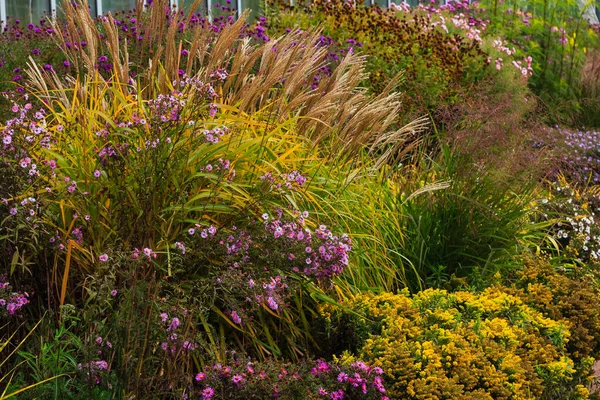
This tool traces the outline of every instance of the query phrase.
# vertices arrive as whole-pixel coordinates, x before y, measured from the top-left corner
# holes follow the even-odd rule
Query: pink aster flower
[[[206,387],[202,392],[202,398],[203,400],[207,400],[213,398],[215,392],[213,391],[215,390],[210,387]]]
[[[268,307],[275,311],[276,310],[278,309],[278,304],[272,297],[268,297],[267,299]]]
[[[238,325],[242,323],[242,319],[241,318],[237,313],[236,311],[232,311],[231,314],[232,319],[235,324],[239,324]]]
[[[195,379],[198,383],[199,382],[205,379],[206,378],[206,374],[202,372],[198,373],[195,377]]]
[[[232,382],[237,385],[241,385],[244,381],[244,379],[242,375],[237,374],[232,377]]]

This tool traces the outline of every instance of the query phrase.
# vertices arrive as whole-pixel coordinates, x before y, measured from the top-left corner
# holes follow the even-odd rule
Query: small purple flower
[[[104,262],[108,261],[108,256],[107,254],[103,254],[99,256],[99,260],[102,262]]]
[[[272,297],[268,297],[267,299],[267,303],[269,307],[270,308],[275,311],[277,310],[279,306],[278,304]]]
[[[162,321],[162,322],[166,322],[168,318],[168,314],[164,313],[162,313],[161,312],[160,317]]]
[[[232,311],[231,314],[232,319],[234,323],[240,325],[242,323],[242,319],[241,318],[237,313],[236,311]]]
[[[206,374],[202,372],[198,373],[195,377],[195,379],[198,383],[199,382],[203,381],[206,377]]]
[[[210,387],[206,387],[202,392],[202,398],[203,400],[207,400],[213,398],[215,392],[213,391],[215,390]]]
[[[111,296],[114,297],[116,296],[118,292],[117,291],[116,289],[113,289],[110,293]]]
[[[168,331],[172,331],[177,329],[180,325],[180,320],[176,317],[172,319],[170,324],[168,328]]]

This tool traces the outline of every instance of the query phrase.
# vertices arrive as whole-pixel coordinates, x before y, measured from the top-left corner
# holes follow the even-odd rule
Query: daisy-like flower
[[[214,396],[214,389],[210,387],[206,387],[202,392],[202,399],[205,400],[212,399]]]
[[[244,379],[242,375],[237,374],[232,377],[232,382],[237,385],[241,385],[243,383]]]
[[[206,380],[206,374],[202,372],[199,373],[195,376],[195,380],[198,382],[200,382],[204,380],[205,378]]]

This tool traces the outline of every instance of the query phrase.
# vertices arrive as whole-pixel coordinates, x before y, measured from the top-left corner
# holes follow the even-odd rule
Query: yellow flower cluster
[[[364,344],[359,357],[385,369],[387,377],[388,396],[393,399],[458,399],[462,400],[505,399],[521,400],[549,398],[549,393],[556,393],[566,386],[576,387],[574,361],[565,355],[565,346],[570,336],[569,326],[548,318],[527,305],[519,298],[503,291],[502,287],[492,287],[479,294],[429,289],[412,296],[405,292],[399,294],[361,295],[353,300],[351,307],[362,313],[371,324],[379,324],[381,334],[371,335]],[[589,394],[583,385],[578,385],[567,398],[587,399]],[[326,311],[332,323],[342,311],[331,308]],[[358,324],[369,323],[361,319]]]

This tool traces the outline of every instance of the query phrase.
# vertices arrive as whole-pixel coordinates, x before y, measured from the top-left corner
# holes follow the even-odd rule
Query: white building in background
[[[5,25],[8,18],[14,19],[18,19],[23,23],[27,24],[31,23],[36,24],[47,17],[54,17],[60,13],[61,2],[68,0],[0,0],[0,21]],[[134,8],[136,4],[136,0],[87,0],[92,15],[99,16],[108,11],[125,10],[129,10]],[[228,6],[237,10],[245,8],[258,9],[261,0],[233,0]],[[171,5],[186,9],[191,6],[194,0],[170,0]],[[204,7],[205,11],[207,5],[210,6],[220,0],[204,0]],[[224,4],[227,0],[221,0]]]
[[[54,17],[60,13],[60,6],[62,2],[68,0],[0,0],[0,20],[3,26],[6,24],[7,18],[18,19],[23,23],[28,24],[36,24],[47,17]],[[98,16],[108,11],[123,10],[128,10],[134,8],[136,4],[136,0],[88,0],[88,4],[90,8],[92,15]],[[237,10],[238,15],[245,9],[252,9],[255,16],[265,0],[230,0],[231,2],[227,5],[231,8]],[[193,0],[170,0],[171,5],[186,9],[195,1]],[[365,4],[377,4],[382,7],[388,7],[393,0],[364,0]],[[204,0],[203,7],[204,11],[212,9],[212,5],[219,2],[225,4],[227,0]],[[427,0],[405,0],[408,4],[415,5],[421,2],[430,2]],[[443,3],[446,3],[453,0],[439,0]],[[293,3],[299,0],[289,0]],[[403,0],[396,0],[393,2],[399,2]]]
[[[63,0],[0,0],[0,19],[2,26],[6,24],[7,18],[18,19],[27,24],[31,23],[36,24],[47,17],[55,17],[60,11],[60,6]],[[134,9],[137,0],[87,0],[92,14],[98,16],[109,11]],[[585,10],[584,17],[592,23],[597,23],[600,16],[600,7],[594,5],[600,4],[600,0],[578,0],[580,7]],[[243,9],[252,9],[256,14],[264,0],[230,0],[229,7],[236,10],[240,14]],[[377,4],[382,7],[388,7],[391,2],[400,3],[402,0],[364,0],[365,4]],[[195,0],[169,0],[173,6],[186,8],[192,4]],[[204,11],[212,9],[213,4],[220,2],[225,4],[227,0],[204,0],[203,7]],[[412,5],[420,3],[430,3],[426,0],[403,0]],[[453,0],[438,0],[439,3],[447,3]],[[293,3],[300,0],[289,0]]]

